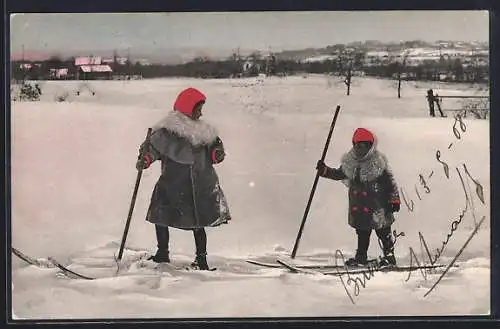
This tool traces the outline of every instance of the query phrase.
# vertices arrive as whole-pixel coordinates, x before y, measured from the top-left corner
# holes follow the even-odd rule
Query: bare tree
[[[357,51],[353,49],[349,48],[344,48],[339,51],[337,59],[337,70],[339,74],[343,79],[344,84],[345,84],[347,89],[346,93],[349,97],[351,89],[352,77],[355,70],[359,70],[363,65],[363,61],[365,56],[364,52]]]
[[[240,49],[239,47],[233,50],[231,56],[227,59],[235,63],[240,63],[242,60],[242,58],[240,54]]]
[[[231,55],[228,60],[231,62],[231,75],[233,76],[237,76],[241,75],[243,69],[242,65],[243,66],[242,62],[243,62],[242,58],[240,54],[240,49],[239,47],[235,49],[234,49]]]
[[[406,72],[407,60],[409,55],[409,51],[404,51],[406,52],[402,55],[402,59],[401,64],[399,67],[400,68],[398,72],[398,98],[401,98],[401,87],[402,75],[404,72],[406,77]]]
[[[407,78],[407,67],[409,54],[408,50],[404,52],[399,52],[396,54],[392,54],[389,59],[391,63],[389,66],[392,66],[393,70],[392,69],[393,75],[391,76],[397,80],[397,84],[398,98],[401,98],[401,90],[402,80]]]

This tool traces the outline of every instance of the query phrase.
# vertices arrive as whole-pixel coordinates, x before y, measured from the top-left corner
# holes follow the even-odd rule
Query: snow
[[[459,141],[453,134],[454,118],[429,118],[425,96],[429,87],[439,94],[472,94],[477,92],[466,85],[403,83],[402,98],[398,99],[393,80],[354,78],[350,97],[341,85],[329,85],[325,76],[313,75],[307,77],[269,78],[258,84],[253,80],[201,80],[180,78],[130,81],[88,81],[95,95],[84,89],[78,97],[74,92],[83,86],[79,81],[44,82],[41,102],[13,102],[11,111],[12,181],[12,245],[34,258],[54,257],[84,274],[101,277],[94,281],[73,280],[58,276],[55,268],[35,268],[12,256],[12,309],[18,319],[119,318],[265,317],[392,315],[447,315],[490,314],[489,121],[465,118],[466,129]],[[418,272],[408,273],[375,273],[355,297],[352,285],[347,287],[356,303],[350,301],[340,279],[336,276],[293,274],[284,270],[261,268],[244,262],[248,257],[270,261],[277,256],[288,257],[293,247],[315,176],[315,163],[321,156],[336,104],[342,105],[326,158],[327,165],[338,166],[341,155],[349,149],[353,130],[361,125],[377,133],[379,150],[386,154],[399,186],[416,205],[412,213],[403,205],[393,229],[406,234],[396,242],[396,254],[401,265],[410,265],[410,247],[423,259],[419,231],[431,250],[440,249],[465,205],[465,195],[455,168],[465,163],[471,175],[484,189],[485,205],[477,198],[473,181],[468,182],[474,207],[470,206],[445,247],[439,263],[448,264],[461,248],[482,216],[487,218],[458,260],[459,269],[452,268],[432,293],[423,297],[442,273],[429,274],[426,281]],[[216,167],[233,216],[231,224],[208,229],[208,262],[221,271],[184,274],[140,266],[131,261],[145,252],[154,252],[156,247],[154,227],[143,219],[160,169],[158,162],[143,173],[131,223],[124,259],[128,265],[118,277],[113,256],[118,253],[137,173],[135,167],[138,148],[149,128],[166,114],[179,91],[189,86],[197,87],[208,95],[203,118],[217,126],[228,153],[225,161]],[[346,223],[347,198],[345,185],[322,179],[318,182],[295,262],[332,262],[337,248],[348,258],[356,249],[356,234]],[[192,233],[171,229],[171,257],[174,263],[187,264],[195,257]],[[449,166],[450,178],[445,177],[443,167],[435,158],[438,149]],[[381,253],[373,233],[368,256],[377,257]],[[419,180],[419,173],[426,177],[431,193],[426,194]],[[70,95],[65,102],[54,102],[54,96],[66,92]],[[419,189],[422,201],[415,195],[415,186]]]
[[[387,51],[369,51],[366,53],[366,57],[380,57],[389,56],[389,52]]]
[[[319,55],[317,56],[308,57],[302,60],[303,64],[304,63],[321,62],[329,60],[334,60],[338,58],[338,56],[330,55]]]

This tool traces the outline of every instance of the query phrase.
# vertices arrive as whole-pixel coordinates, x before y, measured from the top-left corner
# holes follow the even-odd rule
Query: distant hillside
[[[339,44],[329,45],[322,48],[312,48],[276,51],[273,52],[278,59],[285,60],[303,61],[310,58],[326,59],[328,55],[336,54],[342,49],[346,48],[367,53],[372,52],[389,52],[393,53],[402,52],[408,49],[418,49],[425,53],[430,53],[440,50],[445,53],[453,50],[457,53],[475,51],[489,51],[489,46],[487,42],[438,41],[431,43],[418,40],[406,41],[399,43],[386,43],[375,40],[362,41],[345,44]],[[146,60],[151,63],[164,64],[180,64],[188,62],[197,57],[207,57],[213,60],[222,60],[230,57],[237,47],[235,45],[235,49],[225,48],[203,48],[189,47],[172,49],[168,48],[117,50],[118,55],[122,57],[130,56],[132,63],[139,59]],[[37,52],[27,51],[23,54],[19,53],[11,53],[11,60],[19,60],[24,57],[25,60],[32,61],[40,61],[45,60],[54,55],[59,57],[66,58],[81,56],[92,56],[113,57],[114,49],[104,50],[77,50],[70,53],[63,50],[49,53],[45,52]],[[244,58],[255,52],[261,52],[262,55],[269,53],[269,49],[239,49],[239,54]]]
[[[378,41],[371,40],[363,42],[355,42],[347,44],[339,44],[331,45],[321,48],[310,48],[298,50],[287,50],[275,53],[277,58],[285,60],[294,60],[301,61],[312,57],[326,58],[326,56],[338,53],[339,49],[350,48],[354,50],[366,52],[372,52],[381,51],[394,53],[401,52],[410,49],[425,49],[425,52],[430,52],[433,50],[439,51],[440,49],[444,53],[456,52],[485,51],[489,51],[489,44],[484,42],[441,41],[431,43],[418,40],[401,42],[402,43],[385,43]]]
[[[131,62],[135,63],[138,60],[146,60],[151,63],[160,64],[168,64],[172,65],[181,64],[191,61],[197,57],[207,57],[214,60],[224,60],[232,55],[233,49],[188,47],[175,48],[134,49],[120,49],[98,50],[92,49],[68,51],[66,50],[45,52],[26,51],[23,53],[19,52],[11,53],[11,60],[16,61],[23,59],[27,61],[43,61],[55,56],[64,59],[69,59],[73,57],[88,56],[99,56],[105,58],[112,58],[115,52],[120,57],[126,57],[130,55]],[[240,56],[245,57],[256,51],[252,49],[239,49]]]

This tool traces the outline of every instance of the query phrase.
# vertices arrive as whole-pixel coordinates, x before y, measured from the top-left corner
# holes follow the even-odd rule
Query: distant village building
[[[108,65],[83,65],[81,66],[80,66],[78,72],[77,70],[78,79],[84,80],[107,79],[111,79],[111,75],[112,71],[111,67]]]
[[[246,72],[250,70],[255,64],[253,60],[249,59],[247,60],[243,63],[243,71]]]
[[[243,62],[242,69],[243,76],[256,76],[260,73],[261,67],[260,63],[258,63],[256,59],[252,57],[249,57]]]
[[[65,79],[68,77],[69,73],[69,69],[67,68],[52,68],[54,69],[50,69],[49,74],[50,78],[53,79]]]
[[[29,70],[34,68],[38,68],[42,67],[42,63],[38,63],[34,62],[35,63],[23,63],[19,65],[20,69],[25,70]]]
[[[98,56],[94,56],[92,57],[76,57],[75,60],[75,66],[88,65],[101,65],[102,63],[102,58]]]
[[[20,68],[24,70],[28,70],[32,68],[33,66],[32,64],[28,63],[22,63],[24,64],[20,64]]]
[[[151,64],[149,60],[147,59],[137,59],[137,61],[135,62],[137,62],[142,66],[150,66]]]
[[[107,79],[111,79],[113,71],[110,66],[106,64],[102,64],[102,60],[101,57],[76,57],[75,60],[75,66],[77,67],[77,71],[76,75],[78,80],[84,80]]]
[[[126,64],[129,59],[126,57],[116,57],[116,63],[120,65],[126,65]]]

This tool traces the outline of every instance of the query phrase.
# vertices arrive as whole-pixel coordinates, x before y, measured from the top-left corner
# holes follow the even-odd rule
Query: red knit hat
[[[355,143],[364,141],[374,143],[375,138],[373,134],[368,130],[364,128],[357,128],[354,133],[353,135],[352,142]]]
[[[177,98],[173,106],[175,110],[190,116],[192,113],[194,106],[198,103],[206,100],[206,96],[198,90],[194,88],[187,88],[180,93]]]

